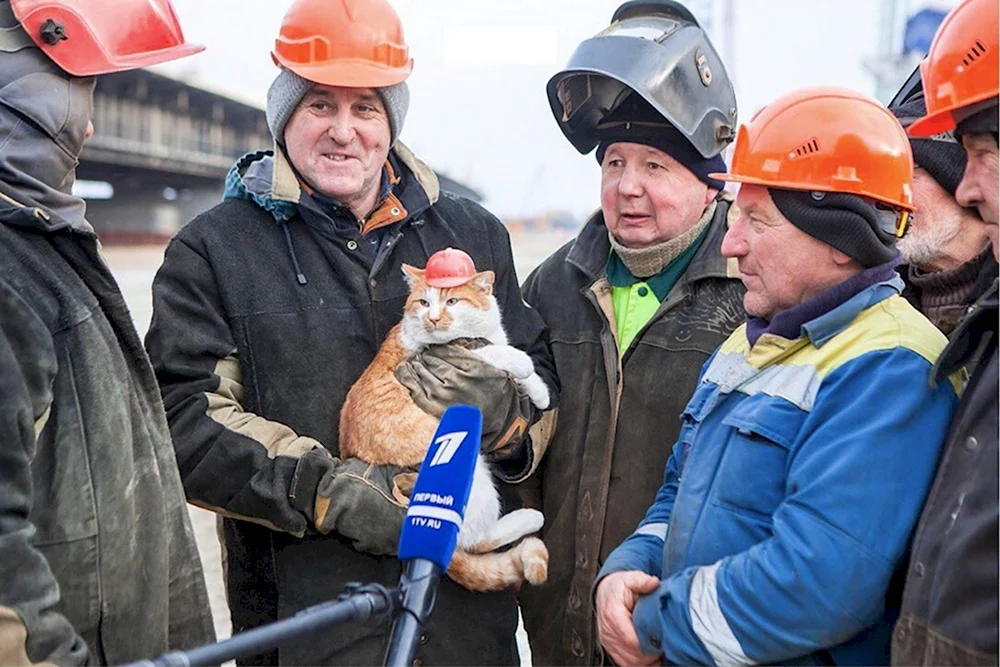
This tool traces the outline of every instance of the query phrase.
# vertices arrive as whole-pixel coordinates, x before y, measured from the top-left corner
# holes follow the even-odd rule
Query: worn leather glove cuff
[[[502,481],[508,483],[517,483],[523,481],[533,469],[534,457],[534,452],[530,442],[530,436],[526,435],[515,447],[498,450],[488,454],[484,454],[484,458],[493,464],[493,470]]]
[[[321,479],[332,470],[340,461],[331,457],[326,449],[315,449],[301,456],[298,462],[292,478],[289,494],[289,501],[293,507],[304,514],[311,523],[315,522],[315,507],[316,491]]]

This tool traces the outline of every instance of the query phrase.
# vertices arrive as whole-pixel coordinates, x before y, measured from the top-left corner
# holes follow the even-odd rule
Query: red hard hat
[[[413,66],[404,37],[402,25],[395,11],[386,0],[295,0],[285,15],[271,55],[275,63],[292,71],[306,80],[325,85],[349,87],[386,87],[402,82],[409,76]]]
[[[170,0],[10,0],[13,13],[31,40],[63,70],[74,76],[90,76],[140,68],[173,60],[202,51],[204,46],[186,43]]]
[[[462,250],[451,248],[447,248],[434,253],[428,260],[425,269],[425,280],[428,285],[439,288],[449,288],[458,286],[469,282],[477,273],[474,263],[470,256]]]

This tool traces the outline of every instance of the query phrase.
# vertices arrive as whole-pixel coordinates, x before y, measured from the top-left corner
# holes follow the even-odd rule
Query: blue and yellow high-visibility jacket
[[[790,340],[765,332],[751,348],[743,325],[707,361],[696,390],[683,414],[683,427],[666,468],[664,483],[638,529],[609,556],[598,577],[617,571],[640,570],[661,578],[660,588],[636,603],[633,619],[643,649],[676,664],[704,663],[888,664],[891,632],[901,593],[890,582],[900,566],[930,483],[960,388],[960,377],[947,378],[931,388],[928,379],[932,364],[947,343],[945,337],[898,295],[898,280],[869,287],[827,313],[803,325],[801,338]]]

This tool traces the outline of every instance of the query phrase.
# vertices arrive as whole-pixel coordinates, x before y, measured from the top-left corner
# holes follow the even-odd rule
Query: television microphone
[[[409,506],[400,537],[398,556],[404,566],[400,581],[401,609],[392,629],[384,665],[399,667],[411,665],[423,628],[433,609],[439,577],[447,568],[454,552],[470,493],[481,441],[482,415],[479,409],[464,404],[447,407],[442,416],[410,497]]]

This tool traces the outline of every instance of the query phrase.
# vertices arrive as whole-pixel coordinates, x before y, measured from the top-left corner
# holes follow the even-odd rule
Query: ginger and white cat
[[[340,415],[340,455],[380,465],[420,466],[440,420],[415,405],[408,391],[393,375],[398,364],[431,344],[445,344],[461,338],[484,338],[492,344],[473,351],[488,363],[511,374],[538,409],[547,409],[550,399],[548,388],[536,372],[529,355],[508,345],[498,304],[491,291],[495,277],[491,270],[478,273],[468,282],[457,287],[439,288],[426,284],[423,270],[404,264],[403,269],[411,289],[401,322],[392,329],[375,358],[349,392]],[[478,456],[469,501],[448,575],[466,588],[481,591],[502,589],[525,580],[536,585],[547,579],[548,551],[540,538],[527,536],[541,529],[544,518],[536,509],[519,509],[500,517],[500,498],[487,462]],[[501,553],[494,550],[520,540],[514,547]]]

